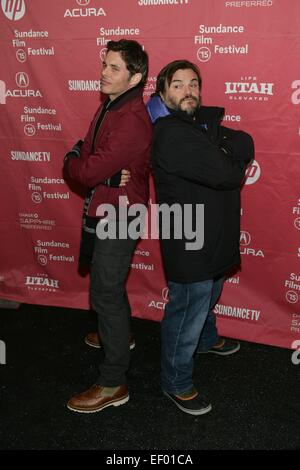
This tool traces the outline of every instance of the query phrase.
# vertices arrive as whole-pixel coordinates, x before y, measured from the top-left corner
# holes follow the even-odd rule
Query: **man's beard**
[[[194,117],[198,108],[198,106],[197,106],[193,108],[189,108],[185,109],[179,108],[182,111],[186,113],[191,117]]]
[[[200,104],[198,99],[192,96],[186,96],[186,97],[181,100],[180,99],[179,105],[180,109],[185,112],[190,116],[193,117],[195,114]],[[181,105],[183,104],[185,100],[193,100],[195,106],[189,107],[186,109],[182,109]]]
[[[186,96],[185,98],[181,99],[177,105],[176,104],[176,109],[180,110],[187,113],[189,116],[193,117],[198,109],[200,105],[200,100],[192,96]],[[193,106],[189,106],[185,109],[182,108],[182,104],[183,104],[185,100],[188,100],[186,99],[192,100],[194,100],[193,101],[195,105]]]

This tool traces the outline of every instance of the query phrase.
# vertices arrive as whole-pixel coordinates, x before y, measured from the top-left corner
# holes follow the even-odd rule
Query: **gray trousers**
[[[126,373],[129,367],[130,355],[129,343],[130,329],[130,318],[131,312],[125,288],[126,279],[130,268],[131,261],[137,241],[129,238],[124,240],[112,239],[101,240],[96,237],[96,239],[91,270],[90,293],[91,305],[96,312],[98,317],[98,330],[104,353],[104,357],[99,366],[100,374],[97,384],[102,386],[113,387],[126,383]]]

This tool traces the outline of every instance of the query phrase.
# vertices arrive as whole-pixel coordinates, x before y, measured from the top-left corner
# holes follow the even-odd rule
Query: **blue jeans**
[[[169,301],[165,309],[164,317],[161,323],[162,350],[161,353],[161,380],[163,390],[173,394],[180,394],[189,391],[193,386],[193,357],[199,342],[199,347],[208,349],[217,342],[218,336],[215,321],[215,315],[212,310],[221,292],[224,280],[224,277],[215,281],[209,280],[201,282],[187,284],[183,284],[172,282],[168,282],[169,292]]]
[[[197,349],[197,351],[201,351],[204,352],[208,350],[214,346],[217,342],[219,338],[216,325],[216,316],[213,310],[221,294],[224,282],[224,277],[214,281],[213,285],[209,311],[201,333]]]

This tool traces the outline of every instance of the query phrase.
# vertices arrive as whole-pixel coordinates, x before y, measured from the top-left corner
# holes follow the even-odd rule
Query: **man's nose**
[[[105,78],[107,75],[107,68],[104,67],[101,71],[100,76],[101,74],[101,77]]]
[[[188,96],[192,96],[192,87],[189,85],[185,85],[184,90],[185,95]]]

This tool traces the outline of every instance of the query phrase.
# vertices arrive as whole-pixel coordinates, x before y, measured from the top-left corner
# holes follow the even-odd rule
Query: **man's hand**
[[[110,178],[104,181],[106,182],[102,183],[104,184],[111,187],[116,188],[123,186],[126,186],[130,179],[130,171],[124,169],[122,170],[121,170]]]
[[[225,136],[224,135],[220,143],[220,147],[223,152],[227,155],[231,156],[233,155],[233,151],[232,144],[231,140],[229,139]]]
[[[131,176],[130,175],[130,171],[129,171],[125,169],[123,169],[121,173],[121,180],[119,185],[120,187],[122,186],[126,186],[126,185],[130,180]]]
[[[79,140],[72,148],[70,151],[65,154],[64,159],[64,167],[70,159],[74,158],[78,158],[80,157],[80,153],[81,147],[84,142],[85,141]]]
[[[244,131],[235,131],[235,134],[231,136],[223,136],[220,146],[221,150],[229,157],[233,157],[241,161],[245,165],[249,163],[254,157],[254,146],[252,137]]]

